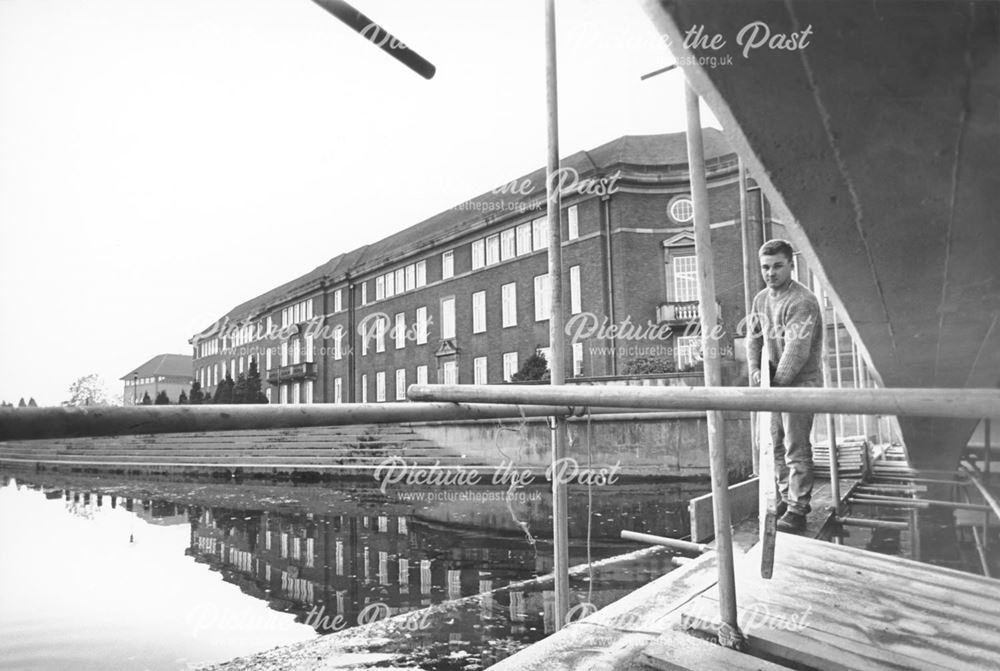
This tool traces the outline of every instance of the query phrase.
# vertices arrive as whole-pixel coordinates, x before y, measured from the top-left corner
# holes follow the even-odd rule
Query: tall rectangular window
[[[333,356],[334,360],[341,360],[343,355],[342,345],[343,337],[343,327],[339,325],[334,329],[333,336]]]
[[[304,339],[305,357],[305,363],[311,363],[314,361],[313,354],[313,337],[311,334],[307,334]]]
[[[443,365],[443,384],[452,384],[450,385],[458,384],[458,373],[457,362],[453,361],[446,361]]]
[[[266,365],[266,370],[270,370],[272,367],[272,348],[268,347],[266,351],[265,357]]]
[[[441,339],[455,338],[455,301],[454,297],[449,297],[441,300]]]
[[[416,276],[414,264],[410,264],[405,267],[405,290],[407,291],[411,290],[415,288],[415,280]]]
[[[505,382],[511,381],[511,377],[518,371],[518,352],[508,352],[503,354],[503,378]]]
[[[510,283],[501,286],[502,327],[507,327],[516,326],[517,322],[516,297],[516,283]]]
[[[361,305],[367,305],[367,282],[361,282]]]
[[[367,374],[361,374],[361,403],[367,403],[368,399],[368,378]]]
[[[532,251],[532,224],[529,222],[516,227],[516,248],[518,256],[531,253]]]
[[[536,251],[543,249],[547,249],[548,245],[548,222],[547,217],[543,216],[536,219],[532,222],[532,227],[533,249]]]
[[[472,298],[473,326],[473,333],[483,333],[486,329],[486,291],[474,292]]]
[[[395,280],[396,278],[394,273],[391,272],[384,275],[385,293],[385,297],[393,297],[396,293],[396,284]]]
[[[296,382],[291,385],[291,404],[301,404],[301,386],[299,382]]]
[[[405,369],[397,369],[395,372],[395,399],[401,401],[406,401],[406,373]]]
[[[418,365],[416,371],[416,383],[419,384],[424,385],[428,383],[428,365]]]
[[[303,382],[303,396],[302,403],[309,404],[313,403],[313,390],[314,384],[312,380],[307,380]]]
[[[485,266],[485,242],[482,238],[473,242],[471,246],[472,264],[472,269],[474,270]]]
[[[474,384],[487,384],[487,357],[483,356],[484,357],[478,357],[474,359]]]
[[[375,324],[375,340],[376,352],[385,352],[386,317],[380,316],[376,317]]]
[[[580,266],[570,266],[570,302],[571,314],[579,314],[582,310],[581,285]]]
[[[301,363],[301,340],[296,337],[292,342],[292,359],[291,363],[294,365]]]
[[[288,404],[288,385],[281,385],[279,393],[279,404]]]
[[[281,343],[281,366],[288,366],[289,345],[287,339]]]
[[[534,293],[535,321],[541,321],[550,319],[550,278],[548,274],[545,274],[534,277]]]
[[[420,260],[415,265],[415,271],[416,275],[415,282],[415,286],[418,288],[422,287],[426,285],[426,260]]]
[[[678,256],[673,258],[674,296],[676,302],[688,302],[698,300],[697,264],[695,255],[689,256]]]
[[[427,309],[424,305],[416,309],[416,344],[426,344],[428,340],[428,328]]]
[[[375,300],[381,300],[386,297],[385,286],[385,277],[381,275],[375,278]]]
[[[505,230],[500,233],[500,253],[501,261],[505,261],[515,257],[516,255],[515,230],[514,228]]]
[[[579,376],[583,374],[583,342],[574,342],[572,345],[573,376]]]
[[[334,380],[333,399],[333,403],[338,404],[343,403],[343,397],[342,378],[337,376]]]
[[[568,208],[567,213],[568,235],[568,240],[572,240],[579,237],[577,204]]]
[[[334,312],[339,312],[343,310],[343,289],[337,289],[334,293]]]
[[[492,265],[498,263],[500,260],[500,248],[499,233],[486,237],[486,265]]]
[[[404,292],[405,288],[405,272],[404,268],[400,268],[394,271],[395,276],[395,280],[396,294],[400,294]]]
[[[454,276],[454,250],[449,250],[442,253],[441,257],[442,265],[442,279],[448,279]]]
[[[401,349],[405,347],[406,334],[405,315],[404,313],[397,313],[395,316],[394,333],[395,349]]]
[[[385,402],[385,389],[386,377],[384,371],[378,371],[376,374],[376,402]]]

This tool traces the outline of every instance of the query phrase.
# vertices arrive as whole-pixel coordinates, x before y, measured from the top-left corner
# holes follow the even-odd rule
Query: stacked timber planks
[[[865,437],[856,435],[837,439],[837,453],[838,472],[843,477],[852,477],[859,478],[863,476],[868,467],[869,442]],[[818,477],[829,476],[830,452],[828,440],[813,444],[813,454],[814,472]]]

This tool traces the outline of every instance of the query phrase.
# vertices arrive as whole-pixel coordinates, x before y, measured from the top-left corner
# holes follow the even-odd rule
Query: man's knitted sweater
[[[771,385],[779,387],[814,386],[822,385],[822,356],[823,344],[821,311],[815,295],[804,286],[793,279],[786,287],[773,295],[770,289],[764,289],[755,296],[751,314],[747,321],[748,330],[747,349],[748,363],[751,373],[761,370],[761,356],[763,338],[767,336],[771,362]]]

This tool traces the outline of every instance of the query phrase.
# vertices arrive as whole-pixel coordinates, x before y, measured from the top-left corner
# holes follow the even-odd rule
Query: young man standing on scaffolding
[[[765,243],[759,250],[760,267],[766,287],[755,296],[747,323],[747,352],[751,384],[759,386],[761,378],[761,358],[765,337],[770,358],[768,372],[771,387],[822,387],[822,319],[819,304],[814,294],[805,286],[791,277],[794,264],[792,247],[786,240],[775,239]],[[810,435],[814,414],[804,413],[773,412],[771,416],[771,434],[774,446],[774,460],[779,496],[777,529],[789,532],[800,532],[805,529],[813,485],[813,463]]]

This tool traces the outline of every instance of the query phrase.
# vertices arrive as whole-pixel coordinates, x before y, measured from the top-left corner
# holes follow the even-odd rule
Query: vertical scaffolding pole
[[[717,322],[713,262],[707,189],[698,95],[687,83],[685,89],[687,119],[687,141],[689,169],[694,208],[694,232],[698,277],[699,303],[705,383],[706,387],[722,385],[718,344],[713,337]],[[719,644],[732,648],[742,648],[745,643],[737,621],[736,598],[728,487],[728,478],[722,413],[718,411],[707,411],[707,420],[717,559],[721,626],[719,634]]]
[[[751,225],[748,209],[747,183],[745,166],[741,157],[738,158],[740,216],[744,288],[744,323],[749,325],[749,316],[752,311],[752,302],[759,288],[758,283],[759,274],[757,255],[759,244],[756,248],[752,245],[754,238],[751,233]],[[759,474],[759,444],[756,424],[759,419],[757,413],[751,412],[750,417],[752,463],[754,476]],[[752,385],[748,378],[748,384]]]
[[[546,46],[546,85],[548,148],[547,163],[547,217],[549,233],[548,248],[548,267],[550,290],[549,340],[550,352],[550,384],[564,385],[564,354],[561,257],[561,197],[555,177],[559,168],[557,75],[555,17],[554,0],[546,0],[545,26]],[[561,629],[569,608],[568,507],[567,485],[554,476],[552,485],[553,503],[554,579],[555,595],[555,629]],[[551,434],[552,460],[555,464],[566,457],[567,427],[564,418],[553,417]]]
[[[826,423],[829,445],[829,466],[830,470],[831,494],[834,506],[834,515],[841,515],[841,502],[839,472],[839,460],[836,440],[835,421],[833,413],[826,413]],[[834,386],[829,357],[830,349],[829,343],[826,337],[829,332],[824,326],[824,350],[822,358],[823,366],[824,385],[828,388]],[[832,339],[836,340],[837,336],[835,331]],[[821,298],[825,303],[825,293]],[[835,319],[833,325],[836,330]]]

